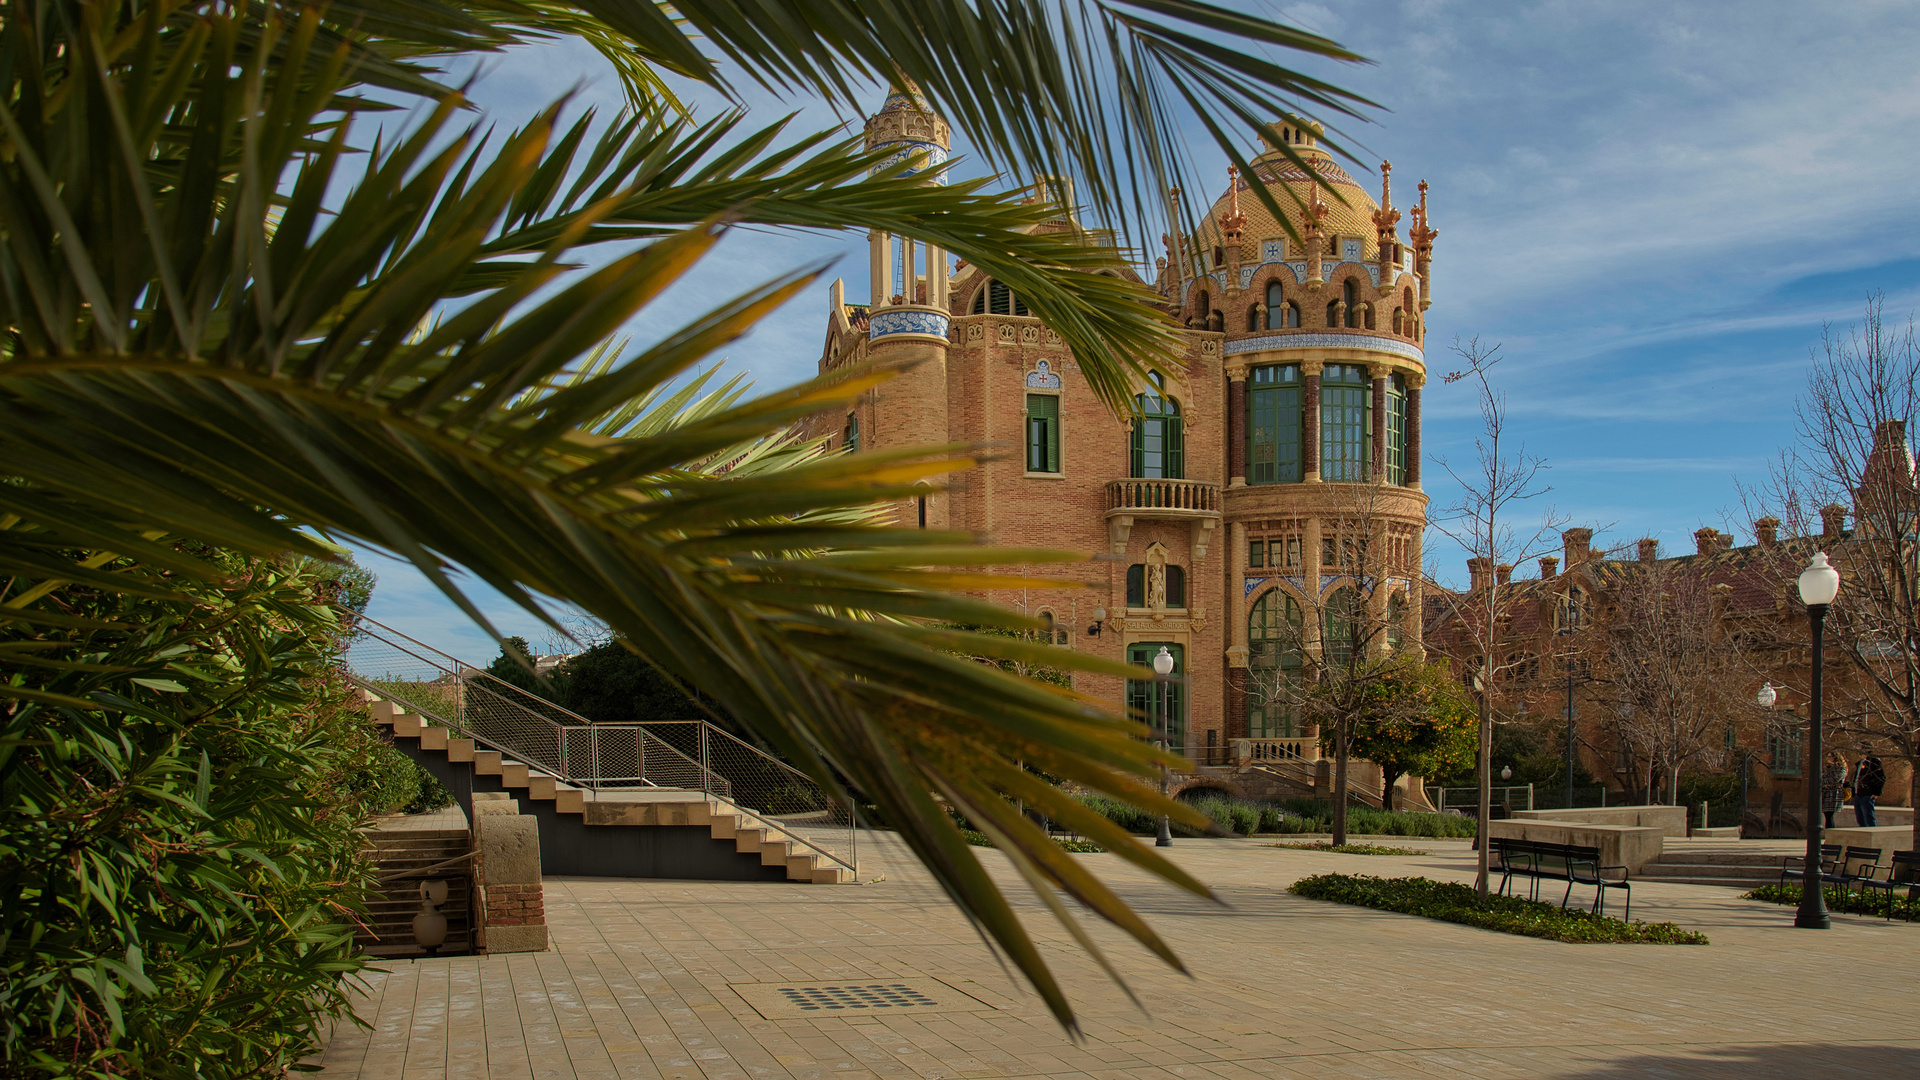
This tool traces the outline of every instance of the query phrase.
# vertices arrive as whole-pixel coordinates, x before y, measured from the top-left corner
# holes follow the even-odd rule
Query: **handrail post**
[[[704,792],[711,794],[712,788],[712,773],[710,767],[709,736],[709,726],[705,720],[700,721],[699,736],[701,775],[702,788]]]

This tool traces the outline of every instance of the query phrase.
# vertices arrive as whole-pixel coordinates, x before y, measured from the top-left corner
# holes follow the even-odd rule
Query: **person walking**
[[[1841,753],[1836,749],[1827,753],[1822,772],[1821,810],[1824,816],[1824,827],[1829,830],[1835,827],[1835,815],[1843,801],[1843,790],[1848,780],[1848,767]]]
[[[1876,826],[1875,799],[1884,791],[1885,775],[1881,760],[1868,748],[1853,769],[1852,786],[1854,794],[1853,802],[1856,812],[1856,825],[1870,827]]]

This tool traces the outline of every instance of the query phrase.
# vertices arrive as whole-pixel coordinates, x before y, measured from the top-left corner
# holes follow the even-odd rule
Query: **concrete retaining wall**
[[[1491,837],[1598,848],[1601,865],[1626,867],[1630,874],[1637,875],[1645,864],[1659,858],[1663,851],[1664,835],[1660,828],[1622,825],[1520,819],[1516,818],[1487,822]]]
[[[1903,826],[1912,827],[1914,810],[1910,807],[1878,805],[1875,810],[1876,826]],[[1835,817],[1836,827],[1853,827],[1857,826],[1856,813],[1850,804],[1837,811]]]
[[[1823,842],[1827,844],[1846,845],[1880,849],[1885,857],[1897,850],[1908,850],[1912,848],[1912,832],[1910,824],[1902,825],[1880,825],[1873,827],[1839,827],[1823,831]]]
[[[1686,807],[1659,805],[1626,806],[1517,811],[1511,816],[1515,819],[1586,823],[1659,829],[1664,836],[1680,838],[1688,837],[1688,812]]]

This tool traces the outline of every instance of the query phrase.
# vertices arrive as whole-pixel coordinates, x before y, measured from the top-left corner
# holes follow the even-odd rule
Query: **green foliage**
[[[346,781],[346,789],[367,813],[375,815],[398,813],[414,814],[439,809],[452,803],[452,796],[436,778],[391,744],[382,742],[372,746]]]
[[[497,679],[526,691],[537,694],[552,692],[551,688],[543,688],[531,665],[534,658],[530,645],[524,637],[512,636],[504,639],[501,653],[488,665],[487,673]]]
[[[1384,811],[1373,807],[1350,805],[1348,809],[1348,826],[1350,833],[1431,837],[1470,837],[1476,834],[1473,820],[1458,815],[1403,811]],[[1288,812],[1287,826],[1280,831],[1294,833],[1324,833],[1332,831],[1332,805],[1316,800],[1283,800],[1280,805]]]
[[[617,641],[609,640],[592,646],[562,662],[553,675],[553,689],[549,692],[560,705],[593,721],[605,723],[707,720],[742,735],[736,723],[716,704],[699,702],[683,685]]]
[[[1337,845],[1324,841],[1299,843],[1278,843],[1263,845],[1268,847],[1290,849],[1320,851],[1347,854],[1398,856],[1420,856],[1428,853],[1416,849],[1370,844],[1345,844]]]
[[[1402,775],[1435,776],[1473,767],[1477,736],[1477,716],[1468,695],[1443,662],[1427,664],[1405,663],[1386,668],[1365,689],[1366,709],[1353,727],[1350,749],[1354,755],[1381,765],[1388,788]]]
[[[1880,890],[1869,892],[1829,886],[1824,890],[1827,909],[1835,912],[1900,918],[1910,922],[1920,917],[1920,900],[1906,896],[1904,884],[1892,893]],[[1782,905],[1798,905],[1802,897],[1802,885],[1775,883],[1759,887],[1742,894],[1742,898]]]
[[[1626,922],[1552,904],[1496,895],[1481,900],[1471,885],[1415,877],[1387,879],[1364,875],[1322,874],[1297,880],[1288,891],[1307,898],[1367,907],[1526,936],[1581,943],[1709,944],[1705,935],[1670,923]]]
[[[1083,854],[1102,853],[1108,849],[1092,841],[1055,837],[1052,841],[1063,850],[1072,853]],[[993,848],[997,845],[983,832],[968,828],[961,828],[961,834],[969,846]]]
[[[7,1075],[68,1076],[235,1077],[276,1074],[315,1046],[322,1022],[346,1008],[344,977],[360,968],[351,920],[371,879],[356,827],[396,796],[401,771],[380,764],[382,743],[339,672],[341,627],[325,598],[339,593],[311,564],[249,562],[217,552],[181,552],[214,572],[218,585],[158,574],[123,561],[102,564],[126,586],[115,593],[75,584],[54,588],[30,604],[0,609],[0,783],[0,945],[0,1037]]]

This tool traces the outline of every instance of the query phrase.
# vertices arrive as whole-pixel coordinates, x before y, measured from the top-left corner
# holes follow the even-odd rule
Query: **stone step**
[[[1666,884],[1702,885],[1749,890],[1761,885],[1777,883],[1778,873],[1765,879],[1704,876],[1669,876],[1652,877],[1646,876],[1644,867],[1642,875],[1638,880],[1643,882],[1650,881]]]
[[[1669,850],[1663,852],[1656,861],[1660,865],[1772,867],[1778,869],[1782,855],[1752,852],[1714,851],[1677,851]]]
[[[1699,865],[1676,865],[1660,863],[1645,864],[1637,876],[1642,879],[1671,880],[1699,877],[1707,877],[1724,880],[1777,881],[1780,875],[1780,867],[1777,862],[1769,867]]]

